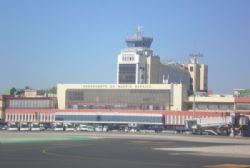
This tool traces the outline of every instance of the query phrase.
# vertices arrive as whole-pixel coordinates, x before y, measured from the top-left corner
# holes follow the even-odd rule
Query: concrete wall
[[[195,96],[195,102],[204,102],[204,103],[208,102],[212,103],[210,102],[219,103],[234,103],[234,97],[232,96],[205,96],[203,97]],[[189,102],[193,102],[194,98],[193,96],[189,96],[188,99]]]
[[[194,92],[205,91],[209,90],[208,89],[208,66],[204,64],[199,64],[193,63],[195,64],[188,64],[188,70],[192,80],[192,88]]]
[[[203,91],[207,91],[208,89],[208,66],[203,64],[201,64],[200,67],[200,90]]]
[[[159,69],[160,65],[160,59],[161,58],[153,56],[155,57],[148,57],[147,60],[147,83],[149,84],[153,84],[162,83],[162,79],[160,77],[160,73]]]
[[[172,101],[173,99],[172,105],[170,110],[175,111],[179,111],[188,109],[187,108],[187,107],[185,103],[185,101],[187,98],[187,90],[185,85],[175,84],[173,84],[171,89],[172,95],[173,93],[173,97]]]

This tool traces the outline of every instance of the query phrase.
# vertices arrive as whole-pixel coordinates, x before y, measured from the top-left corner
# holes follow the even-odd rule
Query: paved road
[[[193,154],[189,151],[177,150],[154,150],[157,149],[196,148],[207,148],[216,146],[223,147],[228,147],[237,145],[242,146],[249,147],[249,139],[234,139],[226,138],[218,138],[190,136],[171,136],[153,135],[113,134],[99,134],[93,133],[89,134],[69,133],[64,134],[48,133],[29,133],[25,134],[15,133],[0,133],[0,141],[4,137],[24,139],[29,139],[29,137],[53,137],[54,141],[48,141],[32,143],[4,143],[0,144],[0,159],[1,167],[20,167],[31,168],[38,167],[44,168],[55,167],[65,168],[72,167],[103,167],[136,168],[140,167],[147,168],[151,167],[155,168],[160,167],[228,167],[237,167],[241,166],[250,167],[250,162],[249,158],[238,158],[232,155],[227,157],[221,156],[209,156]],[[89,137],[81,139],[77,138],[71,139],[66,138],[67,137],[77,136]],[[64,138],[61,140],[55,140],[55,137],[59,137]],[[226,143],[221,142],[224,139]]]

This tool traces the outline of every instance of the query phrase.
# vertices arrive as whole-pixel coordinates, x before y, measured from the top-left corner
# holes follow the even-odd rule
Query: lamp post
[[[195,102],[196,92],[194,90],[193,97],[193,111],[192,118],[196,117],[195,116],[195,107],[196,109],[195,105],[196,106]]]

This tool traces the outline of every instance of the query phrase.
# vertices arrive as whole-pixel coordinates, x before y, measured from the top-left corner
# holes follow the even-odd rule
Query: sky
[[[128,34],[132,34],[137,26],[143,26],[143,35],[155,38],[151,47],[155,55],[159,55],[163,59],[172,59],[183,63],[187,63],[189,53],[201,53],[205,56],[198,61],[208,65],[209,70],[208,81],[209,90],[219,94],[232,94],[234,88],[250,88],[250,1],[245,0],[140,0],[54,0],[35,1],[31,0],[0,0],[0,92],[4,93],[12,87],[21,88],[28,86],[37,89],[49,88],[59,83],[116,83],[116,68],[117,56],[125,46],[124,38]]]

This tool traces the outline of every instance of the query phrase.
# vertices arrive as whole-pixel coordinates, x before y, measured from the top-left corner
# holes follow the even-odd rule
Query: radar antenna
[[[198,62],[198,58],[204,57],[203,56],[203,54],[201,53],[192,53],[190,54],[189,55],[189,63],[193,64],[197,64]]]
[[[137,26],[136,31],[135,32],[136,36],[142,36],[143,32],[143,27],[141,26]]]

